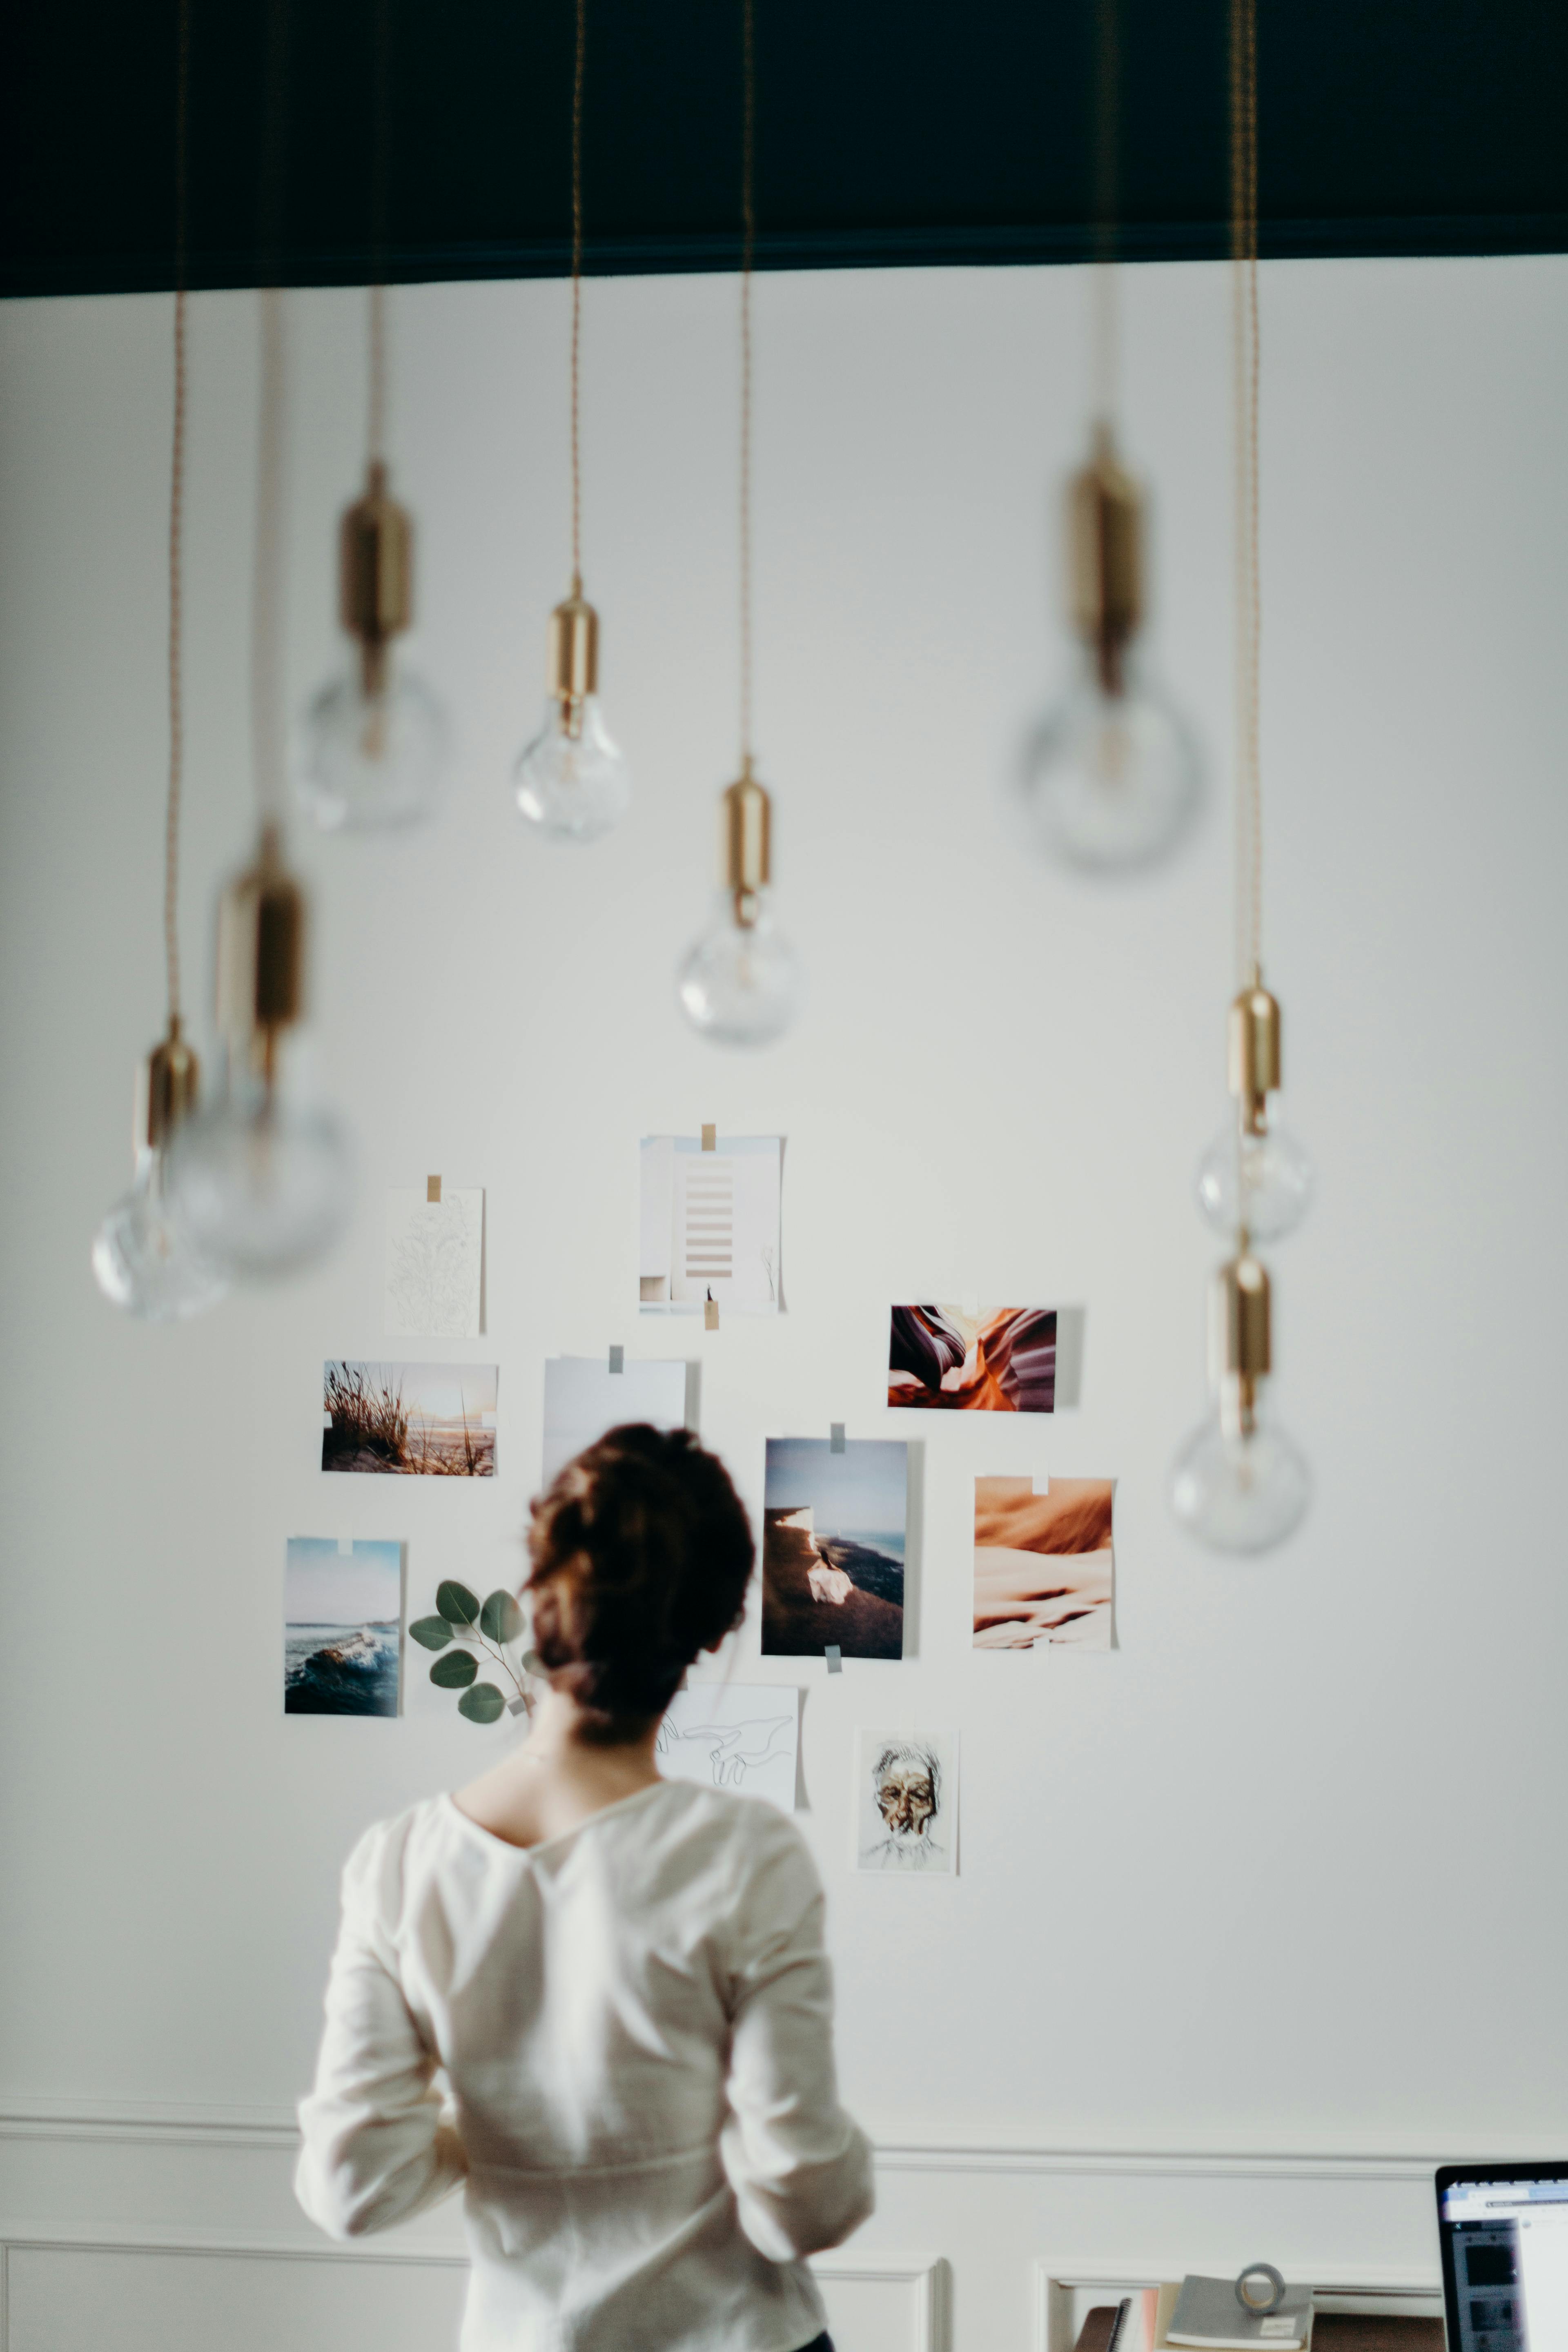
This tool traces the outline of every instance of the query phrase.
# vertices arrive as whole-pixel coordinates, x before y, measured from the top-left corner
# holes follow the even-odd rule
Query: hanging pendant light
[[[434,807],[449,731],[444,708],[426,683],[394,654],[395,639],[410,625],[413,614],[413,523],[406,510],[391,496],[385,458],[371,456],[363,495],[342,513],[339,539],[340,620],[352,646],[347,669],[318,692],[308,711],[299,792],[301,804],[322,830],[377,831],[401,827],[426,818]]]
[[[274,287],[260,294],[263,357],[252,662],[253,760],[259,819],[257,856],[220,895],[217,928],[216,1009],[221,1060],[213,1097],[175,1132],[169,1173],[179,1216],[204,1255],[235,1276],[265,1281],[301,1268],[319,1257],[343,1229],[352,1202],[351,1156],[340,1121],[310,1090],[300,1028],[304,1010],[308,918],[304,894],[284,862],[282,821],[279,531],[283,358],[281,298]]]
[[[1066,517],[1069,614],[1079,646],[1075,672],[1065,696],[1037,726],[1026,752],[1026,798],[1037,838],[1045,853],[1071,866],[1108,872],[1148,866],[1170,855],[1190,826],[1200,797],[1200,771],[1191,734],[1176,710],[1147,673],[1140,641],[1145,613],[1146,536],[1142,491],[1121,461],[1116,426],[1118,331],[1116,238],[1120,77],[1117,0],[1099,0],[1097,17],[1096,188],[1097,256],[1092,268],[1094,415],[1088,461],[1068,485]]]
[[[580,381],[583,236],[582,136],[587,0],[577,0],[572,127],[572,195],[573,234],[570,387],[573,572],[570,594],[552,613],[548,635],[547,696],[542,730],[521,752],[514,768],[514,797],[521,815],[544,835],[554,840],[588,842],[609,831],[620,819],[629,803],[631,784],[626,762],[608,732],[598,699],[598,614],[583,595],[581,551]]]
[[[1279,1240],[1296,1228],[1310,1204],[1314,1180],[1311,1162],[1303,1146],[1270,1116],[1268,1097],[1281,1084],[1280,1013],[1277,1002],[1260,983],[1244,989],[1232,1003],[1229,1018],[1228,1054],[1230,1090],[1236,1100],[1236,1115],[1224,1124],[1199,1165],[1195,1189],[1200,1210],[1215,1229],[1226,1234],[1243,1225],[1255,1241]]]
[[[390,163],[390,30],[388,0],[377,0],[372,110],[371,236],[374,282],[367,289],[368,401],[365,478],[363,493],[343,510],[339,524],[339,614],[349,649],[345,667],[316,694],[304,719],[298,792],[302,807],[323,831],[380,831],[402,828],[428,817],[437,803],[451,731],[442,701],[395,648],[414,618],[414,528],[408,511],[393,498],[386,443],[388,396],[387,289],[384,281]]]
[[[678,977],[679,999],[692,1027],[719,1043],[758,1046],[773,1041],[787,1029],[802,995],[802,974],[794,950],[779,931],[771,911],[771,800],[753,775],[750,753],[743,757],[742,775],[720,796],[721,844],[723,880],[710,924],[688,953]]]
[[[1266,1402],[1267,1383],[1272,1370],[1271,1286],[1268,1270],[1253,1256],[1245,1231],[1237,1236],[1237,1254],[1217,1270],[1211,1286],[1209,1370],[1215,1400],[1211,1413],[1189,1439],[1175,1464],[1172,1502],[1177,1517],[1214,1549],[1244,1554],[1267,1550],[1286,1538],[1300,1522],[1310,1497],[1310,1475],[1304,1459],[1288,1434],[1269,1422]]]
[[[198,1060],[182,1036],[179,1014],[171,1013],[167,1034],[139,1067],[133,1128],[133,1182],[129,1192],[109,1210],[94,1238],[90,1262],[102,1295],[132,1315],[146,1321],[185,1320],[219,1302],[229,1287],[225,1275],[205,1257],[177,1212],[168,1187],[168,1157],[178,1126],[195,1108],[199,1080]]]
[[[177,49],[175,273],[169,563],[168,695],[169,704],[169,772],[166,806],[163,917],[168,1010],[166,1034],[139,1068],[133,1129],[132,1188],[108,1212],[94,1238],[90,1263],[103,1296],[137,1318],[153,1321],[189,1318],[219,1301],[228,1286],[221,1273],[205,1259],[174,1212],[167,1187],[167,1154],[177,1129],[196,1104],[199,1078],[198,1061],[182,1034],[177,915],[179,827],[183,776],[182,587],[186,380],[186,134],[190,0],[181,0]]]
[[[1172,1500],[1176,1517],[1210,1548],[1232,1553],[1258,1553],[1284,1541],[1301,1521],[1310,1499],[1310,1474],[1302,1454],[1269,1415],[1267,1387],[1273,1372],[1272,1283],[1252,1245],[1291,1231],[1307,1208],[1313,1179],[1305,1152],[1269,1121],[1268,1098],[1279,1087],[1282,1070],[1280,1007],[1263,984],[1261,961],[1261,788],[1259,746],[1258,339],[1257,257],[1256,0],[1233,0],[1231,27],[1234,359],[1237,451],[1237,932],[1243,986],[1228,1010],[1228,1066],[1237,1115],[1199,1166],[1197,1191],[1205,1216],[1234,1235],[1232,1255],[1215,1275],[1211,1294],[1209,1369],[1214,1399],[1209,1415],[1184,1445],[1173,1474]]]
[[[692,1029],[718,1043],[755,1046],[772,1042],[786,1032],[805,998],[805,978],[798,958],[774,920],[771,894],[772,808],[769,793],[755,775],[752,731],[752,547],[751,522],[752,353],[751,300],[754,230],[753,195],[755,85],[753,0],[743,0],[742,248],[741,278],[740,679],[741,772],[720,797],[721,886],[709,924],[684,958],[677,976],[678,1001]]]

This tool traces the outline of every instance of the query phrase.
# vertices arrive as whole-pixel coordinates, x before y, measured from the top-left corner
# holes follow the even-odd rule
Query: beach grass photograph
[[[284,1618],[284,1713],[394,1717],[399,1712],[402,1612],[402,1545],[395,1540],[354,1540],[346,1550],[337,1538],[291,1538],[287,1546]]]
[[[498,1368],[492,1365],[385,1363],[338,1360],[324,1364],[321,1467],[324,1472],[491,1478],[495,1475]]]
[[[843,1657],[900,1659],[903,1655],[905,1556],[908,1507],[908,1444],[902,1440],[848,1440],[837,1454],[827,1439],[769,1439],[766,1444],[763,1573],[763,1654],[821,1656],[834,1645]]]

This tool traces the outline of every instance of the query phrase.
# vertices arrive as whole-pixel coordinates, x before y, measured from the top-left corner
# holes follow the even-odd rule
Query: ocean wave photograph
[[[346,1547],[336,1538],[290,1538],[287,1551],[284,1643],[284,1713],[393,1717],[399,1713],[402,1619],[402,1545],[395,1541],[357,1540]]]

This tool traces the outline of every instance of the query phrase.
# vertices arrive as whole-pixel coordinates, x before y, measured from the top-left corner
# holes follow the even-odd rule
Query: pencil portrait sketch
[[[858,1739],[858,1790],[856,1867],[860,1871],[923,1875],[952,1874],[956,1867],[956,1754],[952,1736],[939,1733],[906,1736],[862,1730]]]

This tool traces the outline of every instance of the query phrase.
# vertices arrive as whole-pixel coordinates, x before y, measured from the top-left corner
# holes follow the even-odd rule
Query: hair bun
[[[633,1737],[665,1709],[694,1657],[717,1644],[740,1620],[755,1555],[749,1522],[724,1466],[685,1430],[663,1433],[646,1424],[628,1424],[613,1430],[564,1466],[547,1493],[534,1503],[531,1542],[534,1646],[555,1687],[572,1696],[604,1739]]]

